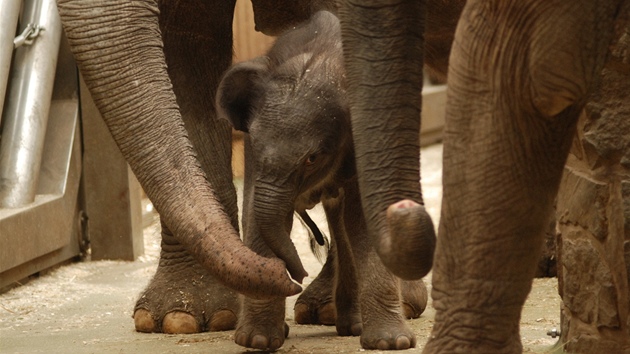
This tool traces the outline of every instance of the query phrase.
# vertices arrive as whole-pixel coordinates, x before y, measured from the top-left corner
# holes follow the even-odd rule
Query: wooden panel
[[[237,0],[235,11],[233,26],[234,40],[234,62],[238,62],[245,61],[264,54],[274,42],[275,38],[263,34],[255,31],[255,26],[252,5],[250,0]]]
[[[113,259],[134,260],[144,252],[143,245],[142,214],[140,202],[141,189],[133,174],[128,166],[99,113],[82,79],[80,80],[84,145],[83,166],[83,184],[85,199],[85,209],[88,220],[87,232],[91,244],[92,260]]]

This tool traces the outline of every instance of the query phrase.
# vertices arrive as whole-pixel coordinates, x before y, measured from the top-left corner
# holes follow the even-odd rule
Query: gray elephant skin
[[[444,154],[444,201],[434,259],[432,295],[436,311],[435,324],[424,352],[517,353],[522,351],[518,325],[521,308],[530,289],[544,226],[550,211],[578,116],[599,77],[616,19],[629,12],[627,1],[468,1],[455,32],[461,1],[374,1],[358,3],[343,0],[338,2],[359,188],[369,237],[388,269],[405,278],[420,278],[430,268],[430,246],[419,255],[415,246],[431,239],[411,231],[427,217],[415,211],[422,202],[419,183],[418,134],[423,61],[445,75],[445,63],[451,49]],[[128,1],[58,0],[62,23],[84,78],[111,133],[164,221],[162,256],[156,275],[138,303],[135,315],[136,328],[141,331],[191,332],[234,327],[235,294],[228,287],[262,300],[296,294],[301,288],[288,277],[282,258],[299,280],[291,252],[266,259],[248,248],[239,239],[234,188],[230,179],[230,125],[214,118],[214,97],[221,74],[230,66],[233,1]],[[318,9],[336,10],[332,2],[254,0],[257,30],[276,35],[309,18]],[[389,223],[386,212],[393,205],[401,212],[408,209],[413,222]],[[391,349],[406,347],[389,341]]]
[[[316,12],[306,23],[288,31],[279,37],[266,56],[238,64],[229,69],[219,85],[216,105],[219,117],[227,118],[235,128],[245,132],[245,169],[243,223],[245,243],[259,254],[273,258],[276,247],[294,247],[289,236],[295,212],[307,219],[306,211],[322,201],[326,214],[332,238],[330,253],[323,270],[296,302],[295,316],[297,323],[319,323],[321,317],[333,317],[339,335],[361,335],[362,347],[388,349],[387,332],[397,333],[396,346],[415,346],[415,337],[405,324],[405,318],[417,318],[425,308],[427,299],[426,288],[421,280],[404,282],[401,295],[400,280],[385,268],[369,241],[358,192],[348,103],[346,93],[339,21],[331,12]],[[245,297],[235,336],[238,344],[249,347],[277,349],[283,343],[286,332],[284,300],[256,300]],[[294,278],[305,273],[300,263],[289,270]],[[322,294],[333,301],[322,304]]]

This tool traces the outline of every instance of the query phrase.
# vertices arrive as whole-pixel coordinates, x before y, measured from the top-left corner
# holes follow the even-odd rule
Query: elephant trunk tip
[[[309,275],[303,267],[302,264],[298,259],[297,261],[293,260],[289,260],[286,264],[287,269],[290,275],[297,283],[302,284],[303,284],[303,279]]]
[[[432,221],[425,208],[415,201],[405,199],[389,206],[386,212],[387,226],[387,231],[381,233],[377,249],[381,259],[388,269],[397,276],[406,280],[414,280],[422,278],[431,270],[436,240],[435,232]]]
[[[225,284],[230,287],[249,297],[257,299],[266,299],[278,297],[286,297],[298,294],[302,291],[301,286],[291,281],[287,273],[287,269],[284,262],[277,258],[272,258],[260,257],[251,251],[247,250],[246,255],[236,254],[223,264],[225,268],[218,272]],[[237,273],[232,273],[229,269],[236,269]],[[249,264],[243,269],[243,264]],[[247,263],[244,259],[248,259]]]

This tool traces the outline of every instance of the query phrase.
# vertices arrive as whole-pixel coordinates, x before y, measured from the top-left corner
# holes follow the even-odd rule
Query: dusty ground
[[[0,295],[0,353],[234,353],[248,352],[232,342],[233,331],[187,335],[141,334],[134,331],[132,313],[136,298],[154,273],[159,253],[158,225],[154,223],[145,230],[145,255],[135,262],[104,261],[75,263],[60,267],[20,287]],[[556,341],[545,334],[553,328],[559,328],[559,297],[557,293],[557,279],[537,279],[523,312],[521,327],[522,339],[526,352],[549,352]],[[293,319],[293,307],[296,297],[287,300],[287,321],[291,327],[289,337],[278,353],[353,353],[361,351],[358,338],[336,336],[334,327],[296,325]],[[441,196],[441,145],[435,145],[422,150],[423,186],[426,204],[434,220],[438,221]],[[311,276],[305,283],[311,282],[321,266],[308,249],[306,232],[296,225],[293,236],[307,270]],[[418,338],[418,347],[406,352],[420,353],[433,323],[434,311],[430,304],[420,319],[409,321]],[[325,224],[322,211],[311,215],[319,225]]]

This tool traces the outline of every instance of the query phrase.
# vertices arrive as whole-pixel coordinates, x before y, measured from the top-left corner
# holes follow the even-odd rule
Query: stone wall
[[[578,125],[578,132],[564,174],[557,202],[558,237],[557,242],[559,291],[563,300],[562,313],[561,341],[569,353],[630,353],[630,106],[630,22],[628,18],[630,9],[626,8],[624,18],[618,24],[614,43],[602,75],[601,83],[586,107]]]

